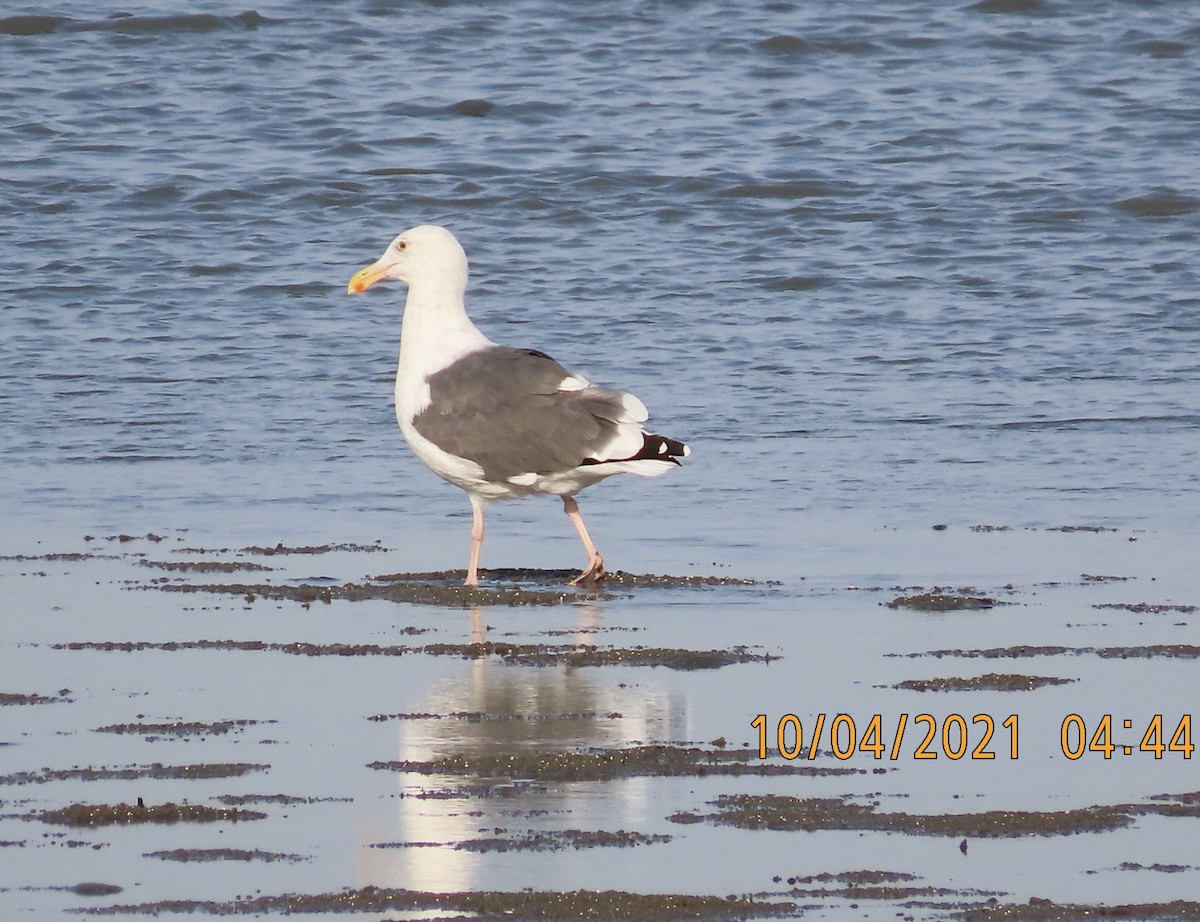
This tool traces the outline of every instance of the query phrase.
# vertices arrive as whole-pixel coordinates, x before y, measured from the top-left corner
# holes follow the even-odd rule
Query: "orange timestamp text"
[[[982,713],[968,717],[955,713],[940,718],[928,713],[912,715],[902,713],[893,721],[885,722],[882,714],[873,714],[865,721],[856,721],[850,714],[815,714],[807,726],[797,715],[788,713],[771,724],[766,714],[757,714],[750,724],[757,731],[758,757],[763,760],[775,753],[787,760],[814,759],[824,751],[843,761],[858,754],[893,761],[909,757],[916,760],[948,759],[994,760],[999,757],[1015,760],[1019,757],[1019,717],[1012,713],[1001,719]],[[1172,756],[1190,760],[1195,750],[1190,713],[1171,721],[1159,713],[1142,722],[1102,714],[1091,720],[1072,712],[1061,721],[1059,742],[1064,756],[1073,761],[1083,757],[1150,756],[1158,760]],[[1126,740],[1116,739],[1123,729],[1134,733]]]
[[[874,714],[861,725],[845,712],[832,716],[820,713],[815,715],[807,733],[803,723],[795,714],[784,714],[771,728],[766,714],[757,714],[750,725],[758,731],[758,757],[765,760],[773,751],[789,761],[798,758],[815,759],[825,744],[834,757],[846,761],[857,753],[895,761],[907,755],[918,761],[941,758],[995,760],[998,753],[1014,760],[1018,758],[1018,717],[1014,713],[997,722],[990,714],[976,714],[968,718],[956,713],[940,718],[926,712],[912,716],[902,712],[894,723],[885,724],[882,714]],[[911,755],[906,748],[906,744],[911,745]]]

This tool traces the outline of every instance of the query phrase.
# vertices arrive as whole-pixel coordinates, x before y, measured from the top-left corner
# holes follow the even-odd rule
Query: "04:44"
[[[1132,755],[1134,751],[1153,754],[1156,759],[1162,759],[1165,753],[1181,753],[1184,759],[1190,759],[1195,748],[1192,741],[1191,714],[1183,714],[1167,741],[1162,714],[1152,716],[1138,746],[1116,744],[1113,740],[1113,718],[1111,714],[1102,714],[1090,734],[1086,722],[1079,714],[1069,714],[1061,723],[1061,746],[1063,754],[1069,759],[1077,760],[1087,753],[1098,753],[1108,760],[1115,754]],[[1126,720],[1122,722],[1125,729],[1132,729],[1132,721]]]

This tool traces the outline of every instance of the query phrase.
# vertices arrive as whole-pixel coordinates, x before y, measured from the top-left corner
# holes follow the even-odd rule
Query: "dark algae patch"
[[[781,585],[778,581],[760,581],[752,579],[727,576],[686,575],[682,576],[663,574],[636,574],[622,571],[607,574],[604,582],[626,588],[664,588],[668,589],[769,586]]]
[[[657,834],[653,835],[619,830],[615,832],[570,829],[558,831],[531,832],[515,837],[497,837],[470,839],[457,843],[455,849],[480,852],[533,851],[552,851],[598,847],[632,847],[672,841],[672,836]]]
[[[1139,603],[1102,603],[1091,606],[1097,609],[1123,610],[1139,614],[1150,614],[1173,613],[1192,614],[1198,610],[1197,606],[1188,604],[1161,604]]]
[[[919,876],[910,873],[875,870],[863,870],[837,873],[824,872],[814,875],[797,876],[787,880],[788,886],[805,886],[835,884],[848,887],[888,886],[900,883],[909,883],[919,881]],[[776,883],[783,882],[778,877]]]
[[[461,720],[470,723],[483,723],[497,721],[533,722],[542,721],[592,721],[600,719],[611,720],[622,719],[622,714],[615,712],[601,713],[592,711],[559,713],[521,713],[505,714],[487,713],[479,711],[458,711],[444,714],[417,712],[372,715],[365,718],[371,721],[382,722],[393,720]]]
[[[559,605],[597,596],[579,591],[572,587],[559,589],[533,589],[516,586],[484,587],[469,588],[461,585],[461,580],[440,582],[408,581],[386,576],[378,581],[335,585],[242,583],[228,584],[164,583],[141,587],[181,593],[207,593],[239,596],[250,602],[260,599],[275,601],[292,601],[304,604],[379,600],[413,604],[465,608],[480,605],[513,606],[538,605]]]
[[[478,587],[463,587],[464,571],[446,571],[381,575],[361,582],[350,582],[337,585],[312,584],[155,582],[137,588],[186,593],[208,593],[237,596],[252,602],[258,599],[295,601],[303,604],[374,600],[445,607],[555,605],[577,602],[583,599],[610,599],[616,597],[603,588],[571,586],[569,582],[579,574],[572,570],[498,569],[479,571],[484,584]],[[606,575],[604,587],[626,590],[639,589],[687,589],[768,585],[752,580],[723,576],[679,576],[618,572]],[[282,549],[244,548],[246,552],[262,554],[303,553],[323,553],[321,549]]]
[[[283,853],[269,852],[257,849],[236,849],[232,848],[194,849],[179,848],[145,853],[144,857],[184,863],[230,861],[251,862],[281,862],[294,863],[308,860],[305,856]]]
[[[0,706],[11,705],[34,705],[54,703],[68,703],[74,700],[65,696],[69,693],[69,689],[61,689],[57,695],[51,696],[36,694],[6,693],[0,692]]]
[[[258,724],[257,720],[240,719],[236,720],[224,720],[208,723],[193,721],[178,721],[153,723],[145,722],[134,722],[109,725],[97,728],[95,732],[142,735],[151,738],[223,735]]]
[[[721,795],[710,803],[718,812],[707,814],[683,811],[668,818],[673,822],[687,824],[705,822],[747,829],[814,831],[829,829],[897,832],[906,834],[972,838],[1008,838],[1026,836],[1055,836],[1115,830],[1130,825],[1139,815],[1200,816],[1200,794],[1158,795],[1141,804],[1100,805],[1057,811],[988,811],[980,813],[912,814],[901,812],[878,812],[875,804],[861,804],[842,798],[802,798],[779,795],[739,795]]]
[[[683,919],[710,922],[794,916],[799,907],[790,900],[669,894],[641,894],[618,891],[431,892],[402,889],[367,887],[322,894],[288,894],[256,897],[226,902],[168,900],[151,903],[88,908],[80,911],[98,915],[147,914],[198,912],[217,915],[280,913],[379,913],[393,911],[451,913],[469,913],[483,920],[606,920],[610,922],[673,922]]]
[[[964,691],[981,690],[1004,691],[1029,691],[1046,686],[1069,684],[1077,680],[1064,678],[1043,676],[989,673],[978,677],[951,677],[907,680],[894,684],[894,688],[924,692],[931,691]]]
[[[1069,922],[1086,919],[1117,919],[1150,922],[1200,919],[1200,902],[1181,900],[1159,903],[1124,904],[1112,905],[1060,904],[1047,899],[1033,897],[1026,903],[992,903],[988,905],[960,909],[952,913],[950,917],[967,922]]]
[[[891,609],[906,608],[923,611],[934,611],[938,612],[989,609],[1004,603],[995,598],[972,593],[966,591],[957,593],[937,589],[928,592],[898,597],[884,604]]]
[[[269,770],[269,765],[242,763],[205,763],[185,765],[164,765],[159,762],[146,765],[115,768],[109,767],[76,767],[68,769],[53,769],[45,768],[38,771],[22,771],[0,776],[0,784],[20,785],[65,780],[90,781],[107,780],[162,779],[208,779],[240,777],[250,773]]]
[[[1149,799],[1152,803],[1148,804],[1130,806],[1131,812],[1169,816],[1200,818],[1200,792],[1152,795]]]
[[[497,835],[463,840],[453,844],[454,850],[484,853],[493,852],[526,851],[539,852],[600,847],[613,847],[624,848],[670,842],[673,836],[658,834],[649,834],[619,830],[615,832],[599,830],[582,830],[576,829],[541,831],[529,831],[515,835],[505,834],[507,830],[496,829]],[[437,843],[376,843],[370,847],[380,849],[414,847],[426,847]]]
[[[54,649],[118,652],[209,650],[282,653],[307,656],[399,656],[420,654],[434,656],[451,656],[469,659],[496,657],[511,665],[554,666],[604,666],[608,665],[659,666],[679,670],[711,669],[734,664],[757,662],[765,663],[778,658],[766,653],[755,653],[741,646],[725,650],[696,650],[640,647],[622,648],[581,645],[518,644],[505,642],[437,643],[417,646],[364,644],[271,643],[260,641],[202,641],[141,642],[137,641],[74,642],[54,645]],[[169,729],[177,725],[162,725],[162,733],[182,731]],[[131,728],[107,732],[142,732]]]
[[[146,805],[139,800],[136,804],[119,803],[114,805],[96,804],[75,804],[56,810],[49,810],[33,814],[28,818],[51,824],[75,827],[94,827],[143,824],[173,824],[183,822],[233,822],[264,819],[267,814],[235,808],[217,808],[195,804],[180,804],[170,803],[155,805]]]
[[[758,759],[756,750],[711,750],[663,745],[647,745],[618,749],[598,749],[550,752],[455,754],[428,761],[389,761],[368,763],[370,768],[417,774],[519,779],[543,782],[599,781],[638,776],[671,776],[804,775],[813,776],[859,774],[862,770],[842,767],[816,767],[804,765],[765,763]]]
[[[99,882],[83,882],[66,888],[70,892],[79,896],[98,897],[114,895],[123,891],[121,886]]]
[[[271,567],[249,561],[155,561],[143,559],[138,561],[138,565],[174,572],[207,573],[227,573],[243,571],[252,572],[271,571]]]
[[[1171,874],[1182,873],[1197,870],[1196,866],[1173,864],[1163,864],[1157,863],[1150,865],[1143,865],[1136,862],[1124,861],[1118,866],[1121,871],[1146,871]]]
[[[279,793],[272,794],[222,795],[214,799],[228,806],[243,806],[247,804],[262,804],[287,805],[327,803],[343,803],[353,801],[351,797],[323,796],[304,797]]]
[[[607,585],[615,585],[624,588],[664,588],[668,589],[743,586],[779,585],[775,582],[763,583],[757,580],[727,576],[697,575],[641,574],[623,571],[605,572],[602,582]],[[536,586],[555,585],[569,585],[579,575],[577,570],[564,569],[514,568],[495,568],[479,570],[480,579],[503,585],[510,584],[518,586],[526,582]],[[448,570],[435,572],[405,573],[376,576],[374,580],[407,583],[461,583],[465,576],[465,570]],[[573,594],[578,598],[581,593],[577,591]]]
[[[837,873],[824,872],[813,875],[798,875],[787,877],[786,882],[790,889],[784,895],[794,898],[891,901],[956,897],[961,896],[963,891],[920,883],[921,878],[914,874],[886,871],[862,870]],[[780,874],[771,878],[777,885],[785,880]]]
[[[390,550],[379,543],[367,545],[348,543],[319,545],[315,546],[287,546],[280,542],[272,547],[251,545],[241,549],[241,553],[263,556],[292,555],[319,555],[336,552],[353,552],[357,553],[384,552]]]
[[[1163,658],[1194,659],[1200,658],[1200,646],[1189,644],[1160,644],[1154,645],[1115,647],[1073,647],[1054,645],[1019,645],[1001,648],[977,649],[943,649],[907,654],[887,654],[891,656],[905,656],[909,658],[928,657],[943,658],[948,657],[968,659],[980,658],[987,659],[1011,659],[1044,656],[1069,656],[1092,655],[1105,659],[1140,659]]]
[[[1163,657],[1185,659],[1193,659],[1200,658],[1200,646],[1188,644],[1168,644],[1161,645],[1091,648],[1082,648],[1104,659],[1146,659]]]
[[[675,822],[694,823],[703,821],[749,829],[812,831],[831,830],[889,831],[917,835],[980,838],[1003,838],[1033,835],[1047,836],[1106,831],[1123,827],[1133,822],[1130,808],[1119,806],[1098,806],[1062,811],[993,811],[969,814],[911,814],[900,812],[879,813],[873,805],[855,803],[841,798],[802,798],[769,794],[765,795],[723,795],[710,802],[718,812],[702,815],[686,811],[668,818]]]

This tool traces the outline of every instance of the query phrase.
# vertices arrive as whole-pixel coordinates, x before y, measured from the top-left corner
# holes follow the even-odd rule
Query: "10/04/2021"
[[[904,744],[910,723],[914,726],[908,741],[918,741],[910,756],[918,760],[937,759],[940,755],[953,760],[964,758],[990,760],[998,758],[994,745],[1003,746],[1007,730],[1007,752],[1000,750],[1002,756],[1015,760],[1019,756],[1017,714],[1010,714],[998,723],[990,714],[977,714],[968,719],[957,713],[939,719],[925,712],[911,717],[902,712],[895,721],[894,733],[891,726],[885,727],[881,713],[872,715],[861,732],[852,716],[842,713],[831,717],[819,712],[814,719],[811,735],[806,737],[804,725],[795,714],[784,714],[775,724],[774,741],[769,738],[767,714],[758,714],[750,724],[758,733],[758,758],[767,759],[772,749],[788,761],[800,758],[815,759],[822,750],[822,739],[828,729],[828,749],[838,759],[847,761],[857,753],[868,754],[878,761],[885,757],[894,762],[905,753]]]

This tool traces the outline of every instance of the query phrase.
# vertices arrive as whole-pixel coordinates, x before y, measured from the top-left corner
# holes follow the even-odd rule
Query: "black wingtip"
[[[688,456],[690,452],[690,447],[681,441],[653,434],[643,433],[643,445],[636,453],[624,458],[607,458],[602,461],[594,458],[587,458],[582,461],[583,465],[644,460],[651,460],[672,463],[680,466],[680,458]]]
[[[689,446],[680,441],[666,437],[647,433],[644,437],[643,445],[640,451],[628,460],[657,460],[680,464],[679,459],[690,454]]]

